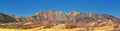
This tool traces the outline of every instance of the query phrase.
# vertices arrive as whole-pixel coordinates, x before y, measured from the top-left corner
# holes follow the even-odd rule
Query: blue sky
[[[32,15],[37,12],[45,10],[48,11],[53,9],[56,10],[65,12],[69,12],[75,10],[83,12],[93,12],[101,14],[107,14],[118,17],[120,16],[119,12],[120,14],[120,0],[0,0],[0,12],[7,14],[13,14],[23,16],[28,16]]]

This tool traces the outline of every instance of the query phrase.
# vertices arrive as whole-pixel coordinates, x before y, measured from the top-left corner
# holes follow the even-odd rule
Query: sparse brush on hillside
[[[72,23],[68,23],[64,25],[65,27],[65,28],[69,29],[73,28],[77,28],[78,27],[74,24]]]

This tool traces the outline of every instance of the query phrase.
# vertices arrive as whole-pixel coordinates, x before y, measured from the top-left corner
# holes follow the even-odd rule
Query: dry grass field
[[[87,28],[89,29],[83,28],[76,28],[68,29],[64,28],[64,24],[59,24],[59,25],[49,28],[44,29],[41,27],[29,29],[14,29],[4,28],[0,28],[0,31],[109,31],[114,30],[113,26],[109,26],[99,27]],[[119,28],[120,30],[120,27]],[[41,28],[41,29],[40,30],[40,28]]]

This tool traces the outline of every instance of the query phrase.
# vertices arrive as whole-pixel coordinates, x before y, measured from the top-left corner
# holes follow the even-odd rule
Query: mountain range
[[[42,11],[34,14],[30,16],[25,17],[13,15],[7,15],[3,13],[0,13],[0,23],[6,23],[19,22],[40,22],[53,23],[62,24],[71,23],[75,23],[79,25],[81,24],[79,23],[86,24],[91,24],[89,26],[97,27],[101,26],[110,25],[120,24],[120,18],[117,18],[113,16],[106,14],[99,14],[91,12],[84,12],[86,13],[78,11],[74,11],[67,13],[66,13],[59,11],[52,10],[50,11]]]

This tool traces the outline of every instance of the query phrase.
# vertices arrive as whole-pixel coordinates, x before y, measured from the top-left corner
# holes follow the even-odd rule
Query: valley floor
[[[34,29],[10,29],[4,28],[3,30],[1,27],[0,31],[112,31],[113,29],[113,27],[111,26],[107,26],[103,27],[99,27],[93,28],[89,28],[89,30],[88,30],[84,28],[79,28],[67,29],[59,29],[58,27],[54,28],[56,27],[52,28],[42,29],[32,28]],[[120,30],[119,28],[118,30]]]

